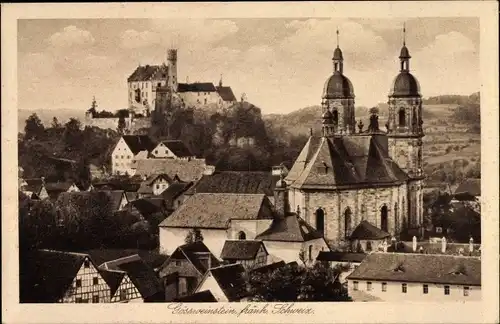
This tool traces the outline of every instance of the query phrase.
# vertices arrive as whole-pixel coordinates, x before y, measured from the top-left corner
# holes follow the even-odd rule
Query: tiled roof
[[[177,248],[172,254],[170,258],[173,259],[179,259],[185,256],[193,265],[199,272],[202,276],[208,269],[207,265],[200,260],[200,254],[208,254],[210,258],[210,265],[213,267],[218,267],[220,264],[219,260],[213,255],[203,242],[192,242],[194,243],[185,244]],[[170,260],[167,260],[166,263],[170,262]]]
[[[143,298],[149,298],[164,290],[153,269],[146,264],[138,254],[111,261],[107,262],[100,266],[102,269],[116,271],[123,271],[128,275],[141,294]]]
[[[237,100],[230,86],[218,86],[216,87],[217,91],[223,100],[226,101],[232,102]]]
[[[306,221],[294,214],[284,217],[283,219],[279,218],[274,219],[269,228],[262,233],[256,236],[256,239],[267,241],[301,242],[304,242],[323,237],[320,233],[306,222]]]
[[[120,204],[120,203],[124,197],[125,193],[123,190],[109,190],[105,191],[101,191],[107,194],[110,198],[111,209],[114,213],[114,211],[118,211]]]
[[[286,179],[292,183],[292,187],[301,188],[334,188],[339,186],[385,184],[398,183],[407,180],[407,175],[388,155],[388,148],[387,135],[361,135],[345,136],[337,138],[310,138],[296,160]]]
[[[388,249],[389,252],[407,253],[420,253],[420,247],[422,247],[422,253],[427,254],[435,254],[460,255],[460,250],[465,255],[469,256],[470,255],[480,257],[481,253],[480,249],[481,245],[479,244],[473,244],[473,250],[472,255],[469,251],[469,243],[446,243],[446,249],[444,254],[442,251],[442,242],[429,242],[425,241],[421,242],[417,242],[417,251],[413,252],[413,242],[409,241],[404,241],[398,243],[397,251],[394,250],[393,246],[389,246]]]
[[[244,267],[240,264],[232,264],[210,269],[210,273],[214,278],[225,295],[228,298],[229,302],[238,301],[243,298],[248,296],[248,292],[246,286],[247,284],[244,278],[245,271]]]
[[[455,195],[467,193],[473,196],[481,196],[481,179],[467,179],[459,185],[455,191]]]
[[[326,261],[349,262],[354,262],[358,263],[364,260],[364,258],[368,255],[364,253],[337,252],[331,251],[320,251],[318,256],[317,259],[319,261]]]
[[[92,262],[89,256],[85,254],[68,252],[43,250],[39,250],[29,255],[24,255],[20,260],[20,292],[21,302],[27,302],[52,303],[57,301],[62,298],[71,285],[83,263],[87,259]]]
[[[168,67],[165,65],[148,65],[142,66],[137,67],[135,71],[129,76],[127,80],[128,82],[139,81],[146,81],[151,80],[155,75],[157,79],[165,79],[168,74]]]
[[[279,261],[271,264],[256,268],[251,270],[252,273],[259,273],[261,274],[273,272],[273,271],[286,265],[287,264],[283,261]]]
[[[186,296],[181,297],[174,300],[176,302],[195,302],[199,303],[210,302],[217,302],[216,298],[213,295],[210,290],[206,290],[204,291],[203,291]]]
[[[201,228],[226,229],[231,219],[244,220],[272,219],[272,206],[268,199],[262,194],[232,194],[222,193],[218,194],[198,193],[188,199],[176,210],[158,226],[170,227]]]
[[[127,145],[130,149],[134,155],[135,155],[142,151],[148,151],[148,152],[152,150],[156,147],[156,145],[150,137],[146,135],[123,135],[122,137]]]
[[[176,175],[180,180],[185,182],[190,181],[194,181],[202,177],[205,167],[205,159],[199,159],[185,160],[177,159],[138,159],[135,164],[137,175],[147,175],[164,173],[173,179]]]
[[[140,198],[142,199],[137,199],[131,202],[130,201],[130,205],[134,207],[143,217],[147,217],[156,213],[160,213],[164,211],[164,208],[161,207],[163,200],[159,201],[151,200],[152,199]]]
[[[221,254],[221,258],[225,260],[250,260],[255,259],[258,252],[261,247],[263,247],[267,254],[268,254],[262,242],[257,240],[226,240],[223,247]]]
[[[350,236],[350,239],[367,240],[375,240],[382,239],[390,237],[390,234],[376,227],[367,221],[363,219],[355,229]]]
[[[178,86],[178,92],[214,92],[217,90],[216,89],[213,83],[179,83]]]
[[[68,182],[57,182],[47,183],[46,182],[45,187],[48,193],[55,192],[64,192],[68,190],[73,184],[74,186],[74,182],[66,181]]]
[[[476,286],[481,285],[481,261],[479,258],[431,254],[426,254],[386,253],[370,253],[357,268],[348,276],[348,280],[363,279],[408,282],[424,282],[442,284],[469,285]]]
[[[152,250],[128,249],[94,249],[85,251],[92,259],[96,264],[101,265],[104,263],[132,255],[138,254],[142,260],[143,260],[151,267],[155,268],[162,264],[166,260],[167,256],[160,254],[156,251]]]
[[[175,182],[171,184],[170,185],[170,186],[159,195],[164,198],[167,208],[173,208],[173,204],[174,200],[187,190],[193,185],[193,182]]]
[[[279,180],[279,176],[274,176],[269,172],[239,171],[220,171],[210,175],[204,175],[186,194],[201,193],[241,193],[254,194],[263,193],[269,196],[273,196],[273,193],[276,182]]]
[[[183,141],[179,140],[167,140],[160,142],[164,145],[174,154],[178,157],[192,157],[194,156],[189,149],[184,143]]]

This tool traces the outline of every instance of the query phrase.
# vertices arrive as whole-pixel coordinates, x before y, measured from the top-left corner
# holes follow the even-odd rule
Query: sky
[[[356,105],[370,107],[386,101],[393,80],[399,71],[398,55],[403,41],[403,24],[406,24],[406,43],[411,55],[410,69],[420,82],[422,95],[426,97],[443,94],[470,94],[480,89],[479,52],[479,20],[475,18],[376,19],[299,18],[231,19],[69,19],[18,20],[18,109],[64,109],[87,110],[94,95],[100,108],[112,111],[127,107],[127,78],[139,64],[160,64],[166,61],[166,50],[171,47],[178,48],[178,82],[219,82],[222,74],[223,84],[231,86],[238,100],[244,93],[248,101],[261,108],[263,113],[286,113],[308,106],[320,104],[324,83],[332,72],[332,53],[337,44],[336,30],[339,29],[339,45],[344,55],[344,74],[353,82]]]

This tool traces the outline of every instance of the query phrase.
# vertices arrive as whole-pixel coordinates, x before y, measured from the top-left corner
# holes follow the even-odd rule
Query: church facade
[[[356,124],[354,104],[354,89],[352,83],[344,74],[344,61],[341,49],[337,45],[333,57],[333,73],[327,80],[324,87],[322,99],[322,136],[310,136],[286,178],[290,199],[290,205],[310,224],[317,229],[334,248],[354,249],[351,235],[360,224],[368,222],[379,230],[375,235],[382,237],[386,234],[397,239],[403,233],[420,229],[423,219],[422,203],[423,199],[422,142],[422,101],[418,81],[410,72],[409,66],[410,58],[408,49],[404,43],[400,55],[400,71],[394,81],[389,94],[389,119],[384,132],[378,128],[378,110],[372,109],[369,123],[366,129],[361,121]],[[362,232],[361,227],[355,234]]]

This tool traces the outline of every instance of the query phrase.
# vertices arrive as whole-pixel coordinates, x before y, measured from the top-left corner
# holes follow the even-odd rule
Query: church
[[[422,139],[424,135],[422,127],[422,98],[418,81],[410,72],[410,54],[404,40],[399,57],[400,61],[399,72],[395,78],[389,92],[388,101],[389,106],[388,121],[384,130],[379,129],[377,109],[372,109],[369,123],[366,128],[360,120],[356,124],[354,86],[344,73],[344,61],[343,54],[338,44],[333,53],[333,72],[325,83],[322,98],[322,135],[314,137],[312,133],[285,179],[288,189],[290,206],[308,223],[317,229],[333,247],[340,248],[352,247],[354,234],[364,230],[357,227],[366,226],[396,240],[404,233],[417,233],[421,228],[423,220],[423,186],[424,176],[422,168]]]

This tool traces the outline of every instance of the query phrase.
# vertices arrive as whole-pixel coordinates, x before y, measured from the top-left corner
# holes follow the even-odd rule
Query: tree
[[[45,129],[43,124],[40,119],[36,113],[31,114],[26,120],[25,125],[25,139],[31,140],[34,139],[38,139],[42,137]]]
[[[52,122],[51,127],[55,129],[59,129],[63,127],[62,126],[60,122],[58,121],[57,117],[54,116]]]
[[[78,148],[81,144],[82,136],[81,128],[81,124],[79,120],[75,118],[70,118],[70,119],[65,125],[65,129],[63,137],[66,145],[66,150],[71,151]]]
[[[123,115],[120,115],[118,120],[117,133],[120,135],[124,135],[125,131],[126,125],[125,119]]]
[[[202,234],[200,230],[196,228],[192,228],[194,229],[190,230],[185,239],[185,243],[188,244],[196,242],[203,242],[204,239]]]

